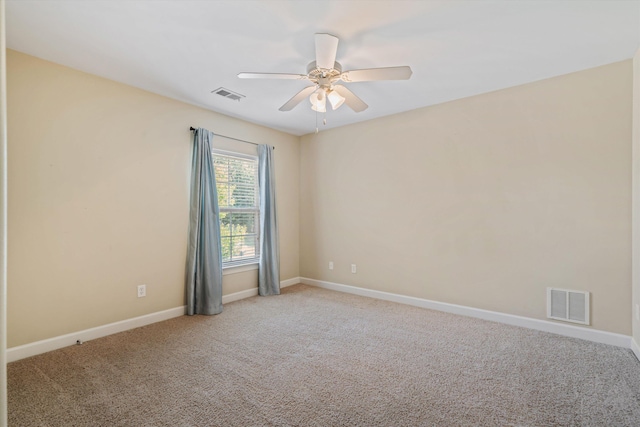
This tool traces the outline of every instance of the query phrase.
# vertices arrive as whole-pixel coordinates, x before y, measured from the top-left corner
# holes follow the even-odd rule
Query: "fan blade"
[[[346,82],[357,82],[381,80],[406,80],[410,78],[412,74],[412,69],[408,66],[401,66],[397,67],[378,68],[346,71],[340,75],[340,79]]]
[[[296,106],[303,100],[316,90],[316,86],[308,86],[303,89],[295,95],[281,107],[278,109],[281,111],[290,111]]]
[[[336,91],[345,98],[345,102],[351,109],[357,113],[363,111],[368,108],[368,105],[365,103],[346,87],[341,85],[334,85],[332,89]]]
[[[238,78],[247,79],[291,79],[302,80],[307,79],[307,75],[295,74],[273,73],[253,73],[243,72],[238,74]]]
[[[317,33],[315,36],[316,58],[316,67],[323,69],[333,69],[336,58],[337,48],[339,40],[338,38],[332,35],[323,33]]]

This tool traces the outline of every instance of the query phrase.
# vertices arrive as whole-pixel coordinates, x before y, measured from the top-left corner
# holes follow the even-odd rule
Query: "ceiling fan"
[[[315,36],[316,59],[307,65],[307,74],[259,73],[253,73],[243,72],[238,74],[238,78],[251,79],[282,79],[309,80],[313,85],[304,88],[278,109],[282,111],[290,111],[308,96],[313,110],[319,112],[326,112],[326,104],[327,98],[334,111],[344,103],[356,112],[362,112],[369,106],[345,86],[337,83],[341,81],[347,83],[386,80],[408,80],[413,73],[409,66],[403,66],[342,71],[341,63],[336,62],[336,56],[339,39],[332,35],[318,32]]]

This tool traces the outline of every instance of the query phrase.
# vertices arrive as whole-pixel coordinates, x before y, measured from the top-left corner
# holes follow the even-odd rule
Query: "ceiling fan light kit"
[[[412,69],[408,66],[391,67],[343,71],[341,64],[335,61],[339,39],[331,34],[319,33],[315,35],[316,59],[307,65],[307,74],[257,73],[239,73],[237,77],[245,79],[284,79],[307,80],[314,84],[303,89],[295,95],[281,107],[279,111],[290,111],[300,103],[304,98],[308,97],[313,111],[325,113],[327,98],[335,111],[344,103],[356,113],[363,111],[369,107],[345,86],[337,83],[341,81],[346,83],[386,80],[407,80],[412,76]]]
[[[326,95],[323,89],[319,88],[319,89],[313,92],[309,98],[312,105],[312,110],[319,112],[326,112]]]
[[[345,98],[336,91],[335,90],[331,90],[327,93],[327,97],[330,102],[331,105],[333,110],[337,110],[344,102]]]

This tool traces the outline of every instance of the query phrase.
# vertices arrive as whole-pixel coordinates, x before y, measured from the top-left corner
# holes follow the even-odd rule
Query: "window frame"
[[[256,203],[255,207],[241,208],[234,207],[228,208],[219,207],[219,213],[227,212],[229,213],[248,212],[256,213],[255,233],[256,237],[256,256],[252,258],[244,259],[233,261],[222,261],[223,274],[228,274],[234,272],[246,271],[256,269],[260,259],[260,223],[261,219],[260,204],[260,194],[258,170],[258,156],[221,149],[213,148],[211,153],[214,166],[214,175],[215,173],[215,155],[248,160],[255,162],[256,172],[256,183],[255,187],[256,197]],[[216,179],[216,190],[218,190],[218,184]]]

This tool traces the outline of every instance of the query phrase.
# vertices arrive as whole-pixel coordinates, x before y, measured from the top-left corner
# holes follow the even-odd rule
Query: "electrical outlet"
[[[137,294],[138,298],[145,297],[146,295],[146,285],[144,284],[140,285],[138,285],[137,290]]]
[[[351,273],[354,274],[355,274],[357,270],[356,268],[356,264],[351,264]]]
[[[334,268],[334,264],[331,260],[329,263],[329,270],[333,270]]]

